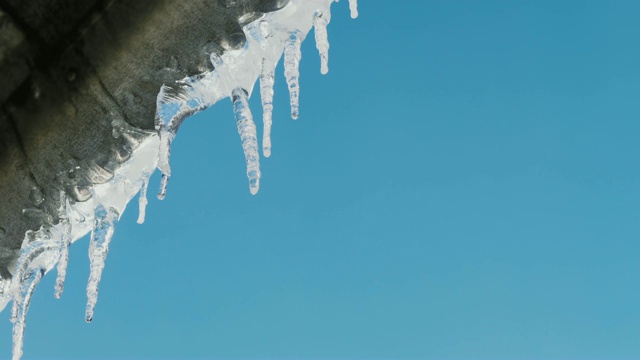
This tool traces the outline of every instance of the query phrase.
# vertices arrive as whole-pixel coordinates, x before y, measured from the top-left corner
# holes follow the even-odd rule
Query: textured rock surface
[[[157,94],[162,84],[171,84],[179,79],[202,72],[210,66],[208,59],[211,52],[240,47],[245,41],[241,26],[267,11],[273,11],[287,4],[288,0],[107,0],[0,0],[0,138],[0,275],[8,277],[27,230],[35,230],[45,223],[57,223],[56,214],[62,189],[76,201],[85,201],[90,194],[88,188],[93,184],[108,180],[109,174],[123,162],[131,151],[130,143],[112,135],[114,123],[127,128],[138,138],[153,130]]]

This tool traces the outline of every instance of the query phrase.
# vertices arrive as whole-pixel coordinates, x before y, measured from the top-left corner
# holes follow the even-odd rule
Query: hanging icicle
[[[57,265],[57,275],[54,292],[54,296],[56,299],[60,299],[64,290],[64,285],[66,277],[67,270],[69,259],[69,254],[70,238],[66,238],[68,239],[63,239],[60,245],[60,258]]]
[[[145,172],[142,179],[142,183],[139,195],[139,213],[137,221],[138,224],[143,224],[145,220],[146,214],[146,207],[148,203],[147,196],[147,191],[150,174]]]
[[[263,58],[261,66],[260,85],[260,91],[263,110],[263,153],[265,157],[271,157],[271,130],[272,124],[273,102],[274,92],[273,88],[275,80],[275,66],[268,58]]]
[[[261,173],[260,172],[259,157],[256,127],[249,107],[246,90],[238,88],[232,91],[232,98],[235,116],[239,135],[240,135],[246,161],[247,172],[247,176],[249,180],[250,193],[254,195],[259,191]]]
[[[171,175],[170,159],[171,147],[172,142],[175,137],[175,133],[166,127],[163,124],[159,132],[160,142],[160,146],[158,162],[157,168],[160,170],[162,175],[160,189],[157,196],[161,200],[165,199],[167,188],[168,182]]]
[[[351,14],[351,18],[354,19],[358,17],[358,9],[357,0],[349,0],[349,5]]]
[[[302,56],[301,51],[301,43],[304,37],[301,31],[297,30],[290,34],[290,38],[285,47],[284,54],[285,77],[289,88],[291,109],[291,116],[295,121],[299,116],[299,64]]]
[[[314,17],[314,29],[316,44],[321,60],[321,74],[327,74],[329,70],[328,66],[329,52],[329,43],[328,39],[327,26],[330,21],[331,17],[330,12],[317,11]]]
[[[20,296],[19,301],[13,300],[16,304],[16,311],[13,329],[13,359],[18,360],[23,356],[23,342],[26,323],[26,317],[31,301],[33,293],[44,273],[44,270],[40,268],[31,269],[31,270],[25,278],[20,279],[21,284],[20,289]]]
[[[23,292],[20,290],[24,283],[23,279],[27,278],[29,273],[32,269],[32,267],[38,257],[47,252],[55,251],[59,251],[59,243],[51,240],[45,231],[41,230],[36,232],[32,231],[28,231],[25,237],[25,244],[21,250],[21,254],[16,264],[13,275],[13,279],[18,279],[18,281],[13,281],[9,290],[11,294],[13,303],[10,320],[13,324],[18,319],[21,304],[23,300]]]
[[[60,223],[62,227],[62,232],[60,242],[60,254],[57,266],[57,275],[54,292],[54,297],[59,300],[64,290],[64,284],[66,277],[67,270],[69,259],[69,248],[72,240],[71,236],[71,222],[69,218],[70,210],[70,204],[64,193],[60,195],[63,203],[61,209],[61,218]]]
[[[87,301],[85,319],[88,323],[92,321],[94,314],[94,310],[98,296],[98,287],[102,274],[109,249],[109,245],[113,236],[114,228],[117,223],[120,214],[113,207],[107,209],[101,204],[96,207],[95,211],[94,228],[91,235],[89,251],[90,265],[90,274],[87,286]]]

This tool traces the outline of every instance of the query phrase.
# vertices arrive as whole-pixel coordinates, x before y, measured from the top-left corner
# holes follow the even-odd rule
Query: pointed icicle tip
[[[91,235],[89,251],[90,265],[90,274],[86,289],[87,295],[87,301],[85,317],[85,322],[91,322],[93,318],[95,306],[98,298],[98,288],[105,265],[106,258],[109,250],[109,245],[113,236],[115,226],[119,218],[119,214],[117,210],[111,207],[107,209],[101,204],[95,208],[95,215],[94,228]]]

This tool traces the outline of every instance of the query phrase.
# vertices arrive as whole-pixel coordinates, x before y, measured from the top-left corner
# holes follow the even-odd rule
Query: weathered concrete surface
[[[264,13],[285,6],[288,0],[49,0],[0,0],[0,28],[13,32],[0,32],[0,99],[3,103],[0,112],[0,257],[0,276],[8,277],[27,230],[36,230],[43,224],[56,223],[61,189],[75,201],[86,201],[90,196],[88,189],[92,184],[108,181],[111,173],[127,159],[136,143],[124,136],[113,137],[113,122],[131,125],[138,137],[153,130],[156,98],[162,84],[173,84],[176,80],[209,70],[209,55],[214,49],[221,51],[242,46],[245,40],[240,26]]]

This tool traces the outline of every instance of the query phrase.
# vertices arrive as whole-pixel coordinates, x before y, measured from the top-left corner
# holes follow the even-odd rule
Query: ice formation
[[[57,277],[55,287],[54,297],[58,299],[60,298],[63,292],[69,258],[69,247],[71,244],[71,221],[67,215],[70,204],[68,199],[62,193],[61,198],[63,203],[60,214],[64,214],[61,218],[62,231],[60,245],[60,255],[57,266]]]
[[[255,195],[259,189],[260,176],[258,144],[256,127],[253,118],[248,102],[248,96],[246,91],[241,88],[236,88],[232,93],[232,99],[237,126],[239,135],[240,135],[246,161],[247,173],[249,180],[250,193]]]
[[[314,17],[314,29],[316,44],[316,46],[319,52],[321,60],[321,74],[327,74],[329,70],[328,66],[329,50],[329,44],[328,37],[327,26],[330,21],[331,16],[330,12],[317,11]]]
[[[357,0],[349,0],[349,5],[352,19],[353,18],[357,18],[358,16]]]
[[[292,32],[286,44],[284,54],[284,60],[285,76],[289,91],[290,96],[291,114],[292,119],[297,120],[299,116],[299,65],[302,56],[301,51],[301,44],[304,39],[303,33],[297,30]]]
[[[270,157],[271,153],[271,129],[272,123],[273,101],[274,91],[273,89],[275,80],[274,67],[272,63],[267,59],[263,59],[261,64],[260,85],[260,89],[263,111],[263,153],[265,157]]]
[[[139,215],[137,221],[138,224],[143,224],[145,220],[146,214],[146,207],[148,203],[147,197],[147,193],[148,185],[150,174],[145,173],[141,181],[141,186],[139,194]]]
[[[95,185],[90,188],[73,186],[74,197],[83,201],[71,202],[63,191],[60,197],[61,205],[57,219],[48,219],[48,226],[27,233],[11,281],[0,279],[0,309],[4,308],[9,301],[13,301],[11,320],[14,324],[13,333],[13,359],[19,359],[22,355],[26,316],[33,292],[43,275],[57,265],[58,276],[56,280],[54,295],[57,299],[62,295],[68,261],[69,263],[69,245],[91,231],[89,251],[90,275],[87,287],[87,302],[85,319],[88,323],[93,319],[98,293],[98,287],[115,226],[129,201],[139,192],[139,212],[138,223],[144,222],[147,202],[146,196],[149,177],[157,167],[162,176],[158,198],[164,199],[171,174],[170,160],[171,144],[185,118],[214,104],[223,98],[230,97],[245,157],[250,192],[255,195],[259,191],[260,174],[258,135],[248,102],[255,84],[259,78],[263,110],[263,130],[262,147],[265,158],[271,155],[271,130],[274,92],[275,68],[284,54],[285,79],[290,93],[291,115],[295,120],[299,114],[299,65],[301,58],[301,44],[312,27],[315,28],[315,38],[321,61],[321,73],[327,74],[329,45],[327,31],[331,16],[330,8],[334,0],[292,0],[281,10],[266,14],[244,27],[247,41],[243,49],[211,54],[212,71],[183,79],[177,83],[163,86],[158,94],[155,133],[130,128],[121,121],[114,121],[113,137],[122,137],[127,141],[126,162],[113,173],[98,166],[91,167],[90,176]],[[357,17],[357,0],[348,0],[352,18]]]

